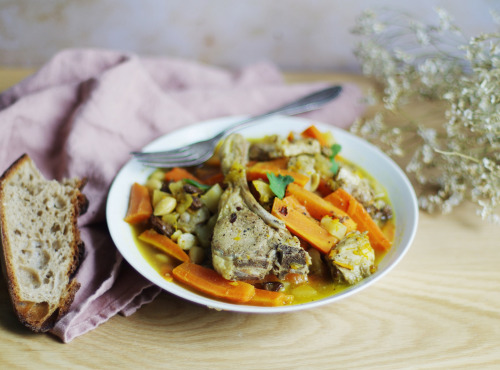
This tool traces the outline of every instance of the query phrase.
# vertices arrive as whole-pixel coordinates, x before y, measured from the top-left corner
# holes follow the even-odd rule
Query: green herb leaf
[[[211,188],[211,186],[203,184],[200,183],[194,180],[190,179],[184,179],[184,182],[192,185],[195,186],[204,191],[206,191]]]
[[[286,188],[288,184],[294,182],[294,178],[293,177],[289,175],[283,176],[279,174],[278,176],[277,176],[272,173],[268,172],[266,174],[268,178],[269,182],[270,188],[273,192],[279,199],[283,199],[285,195]]]
[[[333,158],[338,154],[339,154],[342,148],[342,146],[340,144],[336,143],[332,145],[331,148],[332,153],[331,158]]]
[[[335,161],[335,156],[340,152],[342,148],[341,145],[336,143],[331,146],[331,149],[332,153],[330,157],[331,165],[332,163],[331,168],[330,168],[334,175],[336,175],[339,169],[339,163]]]

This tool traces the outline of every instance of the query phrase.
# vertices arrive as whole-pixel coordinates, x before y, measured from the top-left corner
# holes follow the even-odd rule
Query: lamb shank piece
[[[283,222],[270,214],[255,200],[248,187],[245,168],[248,156],[248,143],[240,134],[232,134],[226,138],[220,150],[221,160],[221,168],[228,186],[223,194],[219,203],[219,213],[212,240],[212,260],[215,270],[228,280],[261,279],[271,273],[283,278],[287,273],[307,274],[310,258],[307,252],[301,247],[298,239],[290,234]]]

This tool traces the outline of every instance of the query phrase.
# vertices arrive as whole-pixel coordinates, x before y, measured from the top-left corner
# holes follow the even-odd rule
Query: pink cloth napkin
[[[129,151],[139,149],[152,140],[175,129],[204,120],[223,116],[258,114],[323,87],[325,83],[286,85],[276,67],[267,63],[253,64],[239,71],[230,71],[190,61],[170,58],[149,58],[121,52],[104,50],[77,49],[64,51],[56,55],[36,73],[0,95],[0,173],[23,153],[28,153],[46,177],[60,179],[67,177],[87,177],[89,181],[84,191],[90,202],[89,211],[79,220],[86,253],[76,277],[81,285],[69,312],[56,325],[52,332],[65,343],[93,329],[117,313],[130,315],[157,296],[161,290],[136,272],[124,261],[114,245],[107,231],[104,214],[108,189],[116,173],[130,158]],[[348,127],[363,111],[360,88],[352,84],[344,84],[341,96],[320,110],[303,115],[313,119],[341,127]]]

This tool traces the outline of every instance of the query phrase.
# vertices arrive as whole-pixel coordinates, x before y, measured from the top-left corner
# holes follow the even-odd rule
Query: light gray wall
[[[468,34],[475,34],[482,31],[492,31],[495,26],[489,12],[490,8],[500,12],[500,0],[296,0],[85,0],[81,1],[61,0],[0,0],[0,65],[9,66],[34,67],[41,65],[58,50],[70,47],[88,47],[111,48],[146,54],[191,58],[222,66],[236,67],[260,60],[270,60],[288,70],[357,72],[358,65],[352,53],[353,46],[358,39],[349,32],[355,20],[364,9],[384,6],[403,10],[415,14],[422,20],[436,21],[435,7],[441,7],[449,11]]]

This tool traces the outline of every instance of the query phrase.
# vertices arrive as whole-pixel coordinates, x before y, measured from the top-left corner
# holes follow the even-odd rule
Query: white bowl
[[[107,201],[106,217],[111,236],[121,254],[138,272],[153,283],[173,294],[193,302],[217,309],[253,313],[268,313],[287,312],[316,307],[337,301],[362,290],[381,278],[397,264],[408,250],[416,233],[418,221],[418,208],[415,193],[409,181],[403,172],[393,161],[374,146],[359,138],[343,130],[311,120],[281,116],[275,116],[261,121],[250,127],[240,131],[244,136],[256,138],[269,134],[277,134],[286,135],[291,131],[299,132],[314,123],[320,131],[331,131],[336,139],[342,146],[341,155],[364,169],[386,189],[393,207],[396,227],[394,241],[390,250],[380,262],[376,272],[361,282],[330,297],[307,303],[274,307],[261,307],[223,302],[197,294],[173,282],[168,282],[145,260],[134,241],[130,227],[123,219],[127,210],[131,185],[135,182],[144,183],[153,170],[142,165],[132,158],[118,173],[110,189]],[[210,137],[241,117],[229,117],[208,121],[181,129],[156,139],[144,148],[145,151],[165,150]]]

